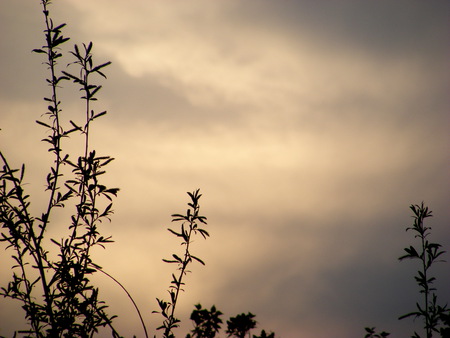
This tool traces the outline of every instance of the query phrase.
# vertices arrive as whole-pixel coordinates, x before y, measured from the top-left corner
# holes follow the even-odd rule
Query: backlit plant
[[[81,46],[75,45],[71,55],[75,58],[70,67],[76,67],[74,72],[58,71],[58,61],[63,57],[62,46],[70,39],[61,35],[65,24],[56,25],[50,17],[48,7],[51,1],[45,0],[42,3],[45,20],[45,45],[33,52],[45,55],[49,76],[46,80],[50,88],[50,95],[44,98],[48,106],[44,119],[36,122],[50,132],[43,141],[49,144],[49,151],[53,156],[53,163],[46,178],[47,206],[39,215],[32,215],[30,208],[30,199],[25,190],[25,164],[18,170],[11,167],[4,154],[0,152],[3,166],[0,172],[0,221],[2,228],[1,241],[6,242],[8,249],[13,250],[12,257],[14,261],[12,280],[0,290],[1,295],[20,301],[30,328],[22,332],[34,337],[83,337],[92,336],[101,327],[109,327],[114,337],[118,335],[112,324],[113,317],[106,313],[106,305],[98,298],[99,290],[88,280],[100,267],[91,260],[92,247],[106,245],[112,240],[99,234],[99,224],[108,219],[112,212],[112,197],[118,193],[118,188],[109,188],[101,183],[101,177],[105,172],[105,168],[113,159],[108,156],[100,156],[90,147],[89,140],[91,123],[107,112],[96,113],[92,106],[101,87],[91,81],[97,75],[104,77],[103,69],[111,63],[94,64],[92,53],[92,43]],[[62,105],[59,99],[62,83],[69,80],[76,82],[82,93],[84,119],[72,119],[68,127],[61,123]],[[56,209],[66,207],[74,209],[67,226],[67,235],[61,239],[48,238],[48,227],[62,227],[53,221]],[[64,141],[75,132],[84,135],[82,153],[74,157],[63,151]],[[71,169],[71,174],[63,173],[63,167]]]
[[[410,259],[419,260],[420,264],[420,268],[414,278],[418,285],[423,298],[421,303],[417,301],[416,306],[417,310],[404,315],[398,318],[401,319],[411,317],[422,318],[424,322],[425,337],[430,338],[436,333],[440,333],[442,337],[449,337],[450,331],[450,325],[449,321],[450,311],[446,305],[440,306],[437,301],[436,288],[433,287],[436,278],[431,275],[430,270],[434,263],[444,261],[440,258],[445,252],[440,244],[431,242],[427,239],[431,235],[430,229],[432,228],[425,226],[425,219],[433,216],[432,213],[423,203],[420,205],[411,205],[410,208],[414,214],[414,222],[412,226],[407,228],[407,231],[412,230],[415,234],[415,238],[419,239],[420,243],[418,248],[412,246],[404,249],[406,254],[400,257],[399,260]],[[413,338],[420,338],[421,336],[415,331]]]

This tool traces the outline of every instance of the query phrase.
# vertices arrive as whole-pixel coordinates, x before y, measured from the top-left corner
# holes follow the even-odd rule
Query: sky
[[[367,325],[390,332],[392,337],[407,337],[420,328],[420,321],[396,320],[399,316],[414,310],[420,294],[413,278],[419,262],[398,262],[404,247],[417,243],[406,227],[413,224],[409,205],[425,202],[433,211],[431,239],[450,249],[449,132],[449,1],[388,1],[202,0],[170,1],[59,0],[50,8],[56,23],[68,23],[63,35],[71,37],[65,48],[92,40],[95,63],[110,62],[95,109],[109,111],[92,128],[92,144],[99,153],[115,157],[104,179],[107,185],[120,188],[111,223],[102,224],[102,233],[113,236],[115,243],[93,253],[97,262],[124,285],[137,301],[151,335],[161,323],[155,298],[166,298],[173,268],[161,260],[183,249],[168,231],[172,214],[186,211],[187,191],[202,190],[201,211],[208,219],[207,229],[212,236],[205,241],[200,236],[192,245],[193,253],[204,260],[207,265],[193,264],[177,309],[183,324],[174,334],[182,338],[192,327],[188,317],[197,302],[208,308],[214,304],[224,315],[224,320],[243,312],[255,313],[259,330],[274,331],[278,337],[335,338],[363,337]],[[15,168],[27,164],[26,182],[36,216],[45,205],[43,185],[52,160],[41,140],[47,132],[35,123],[47,111],[43,97],[49,95],[42,56],[30,52],[43,45],[43,16],[38,0],[4,0],[0,1],[0,148]],[[132,304],[117,285],[98,273],[93,279],[109,306],[109,313],[118,315],[117,326],[122,335],[144,337]],[[2,298],[0,304],[0,335],[8,336],[23,322],[19,304]],[[73,119],[84,111],[75,86],[65,83],[62,93],[64,119]],[[441,302],[450,302],[450,275],[447,263],[434,267]],[[0,283],[5,286],[11,275],[9,253],[1,248]],[[67,219],[63,211],[56,215],[48,234],[60,239]],[[79,135],[67,141],[66,149],[75,152],[81,150]],[[60,62],[63,71],[70,58]]]

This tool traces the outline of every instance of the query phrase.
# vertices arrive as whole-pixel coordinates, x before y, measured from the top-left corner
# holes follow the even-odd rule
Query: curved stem
[[[147,329],[144,322],[143,318],[139,309],[133,298],[127,290],[119,281],[109,274],[103,270],[97,267],[95,267],[96,269],[97,270],[104,274],[114,281],[117,284],[121,287],[133,304],[136,310],[141,322],[143,329],[144,329],[145,337],[148,338],[148,334]]]
[[[419,228],[423,231],[421,235],[422,253],[422,266],[424,278],[424,283],[423,287],[425,308],[424,307],[425,315],[425,326],[426,334],[427,338],[431,338],[432,337],[429,312],[428,303],[429,290],[427,273],[426,258],[426,245],[425,241],[426,233],[425,235],[426,229],[424,229],[422,214],[420,215],[418,220],[419,224]]]

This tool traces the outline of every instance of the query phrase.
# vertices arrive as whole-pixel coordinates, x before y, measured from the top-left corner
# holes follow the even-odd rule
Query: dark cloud
[[[442,59],[442,53],[448,53],[448,46],[444,43],[449,27],[448,16],[450,12],[450,6],[448,2],[443,0],[430,3],[425,3],[421,1],[397,1],[393,3],[389,1],[363,2],[351,0],[347,1],[331,2],[285,1],[282,6],[278,3],[268,1],[258,2],[258,6],[254,6],[252,2],[248,2],[244,5],[237,3],[230,11],[230,15],[234,20],[243,22],[247,21],[251,25],[257,25],[262,28],[266,27],[267,31],[274,30],[293,38],[294,42],[298,36],[306,35],[313,37],[318,44],[329,44],[332,48],[351,49],[356,48],[377,55],[396,57],[412,57],[433,55]]]

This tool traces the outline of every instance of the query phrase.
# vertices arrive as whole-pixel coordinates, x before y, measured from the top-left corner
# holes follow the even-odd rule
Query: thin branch
[[[100,268],[96,266],[95,265],[96,270],[97,270],[104,274],[114,281],[117,284],[121,287],[133,304],[136,310],[141,322],[141,324],[144,330],[145,336],[147,338],[148,338],[148,334],[147,329],[140,311],[136,303],[131,295],[123,285],[116,279],[111,275],[106,272]]]

